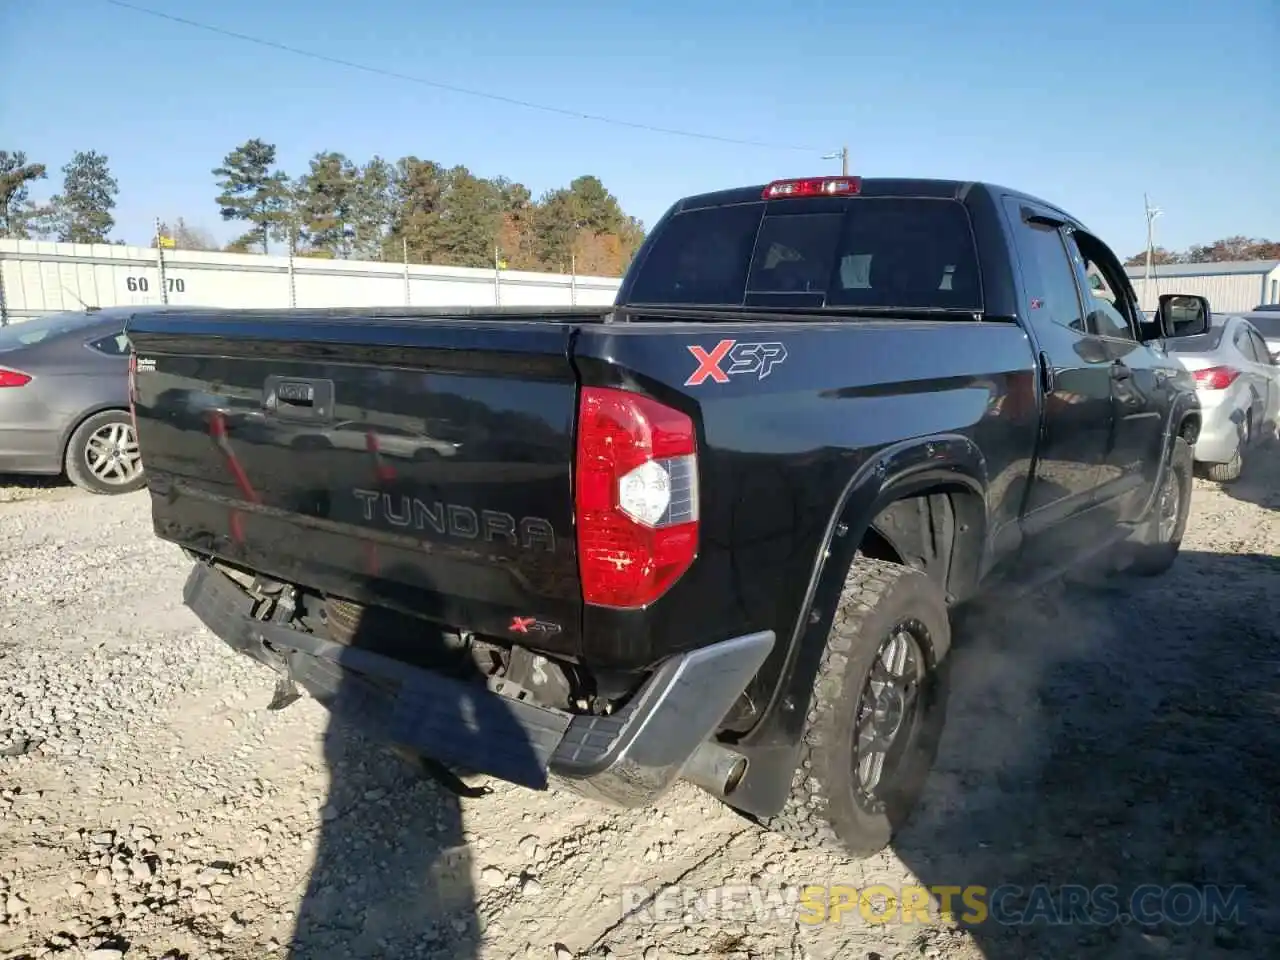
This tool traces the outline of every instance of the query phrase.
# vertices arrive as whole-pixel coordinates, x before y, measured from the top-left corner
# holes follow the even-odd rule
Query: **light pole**
[[[1152,206],[1146,194],[1144,194],[1144,204],[1147,223],[1147,243],[1144,282],[1144,295],[1150,303],[1151,283],[1153,278],[1154,230],[1154,221],[1164,212],[1157,207]]]
[[[842,164],[842,176],[848,176],[848,169],[849,149],[847,145],[841,148],[841,150],[823,156],[822,159],[827,160],[840,159]]]

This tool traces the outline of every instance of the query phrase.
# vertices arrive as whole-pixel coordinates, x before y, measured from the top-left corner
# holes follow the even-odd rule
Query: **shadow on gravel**
[[[1232,499],[1254,505],[1267,510],[1280,511],[1280,439],[1256,442],[1250,447],[1241,476],[1233,482],[1211,485]]]
[[[74,489],[73,485],[63,476],[51,476],[17,475],[0,473],[0,503],[8,500],[23,499],[37,495],[43,491],[58,491]]]
[[[287,956],[293,960],[327,960],[431,956],[476,957],[478,947],[470,873],[470,857],[464,842],[461,810],[457,798],[416,776],[405,761],[355,732],[350,725],[332,717],[325,735],[325,754],[331,778],[319,841]]]
[[[1280,469],[1276,469],[1280,462],[1280,454],[1274,446],[1270,452],[1269,462],[1258,462],[1259,458],[1247,464],[1240,478],[1234,482],[1220,485],[1219,489],[1232,499],[1251,504],[1270,511],[1280,511]]]
[[[951,889],[954,914],[990,960],[1037,958],[1263,957],[1280,944],[1280,762],[1280,559],[1270,556],[1183,551],[1174,568],[1159,579],[1118,578],[1101,588],[1062,586],[1040,598],[974,617],[958,627],[952,658],[951,716],[925,803],[895,843],[896,852],[926,887]]]
[[[498,743],[506,746],[508,761],[527,776],[539,776],[541,768],[513,716],[505,708],[491,709],[468,697],[455,697],[444,717],[437,713],[430,730],[423,725],[421,710],[398,711],[406,696],[442,703],[439,689],[423,687],[403,677],[375,682],[393,695],[386,700],[373,697],[367,680],[331,669],[327,692],[317,697],[330,713],[324,747],[331,780],[316,855],[296,924],[289,960],[401,960],[423,956],[464,960],[478,956],[480,936],[472,877],[472,858],[466,840],[458,795],[429,776],[428,763],[406,746],[397,753],[382,744],[426,742],[461,756],[478,756]],[[421,621],[407,627],[404,619],[380,610],[369,610],[349,621],[344,646],[422,662],[429,643]],[[479,676],[473,659],[435,650],[457,673]],[[457,779],[453,788],[480,791]]]

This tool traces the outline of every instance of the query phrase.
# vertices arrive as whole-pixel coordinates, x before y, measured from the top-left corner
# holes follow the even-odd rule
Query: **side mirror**
[[[1178,337],[1195,336],[1207,332],[1210,325],[1211,313],[1208,300],[1202,296],[1175,294],[1160,295],[1157,319],[1166,337]]]

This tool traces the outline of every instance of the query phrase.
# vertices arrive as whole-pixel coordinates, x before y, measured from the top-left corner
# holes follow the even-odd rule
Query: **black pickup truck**
[[[649,804],[678,779],[695,783],[764,826],[857,856],[884,848],[917,802],[935,755],[945,710],[951,615],[970,600],[1038,585],[1074,567],[1155,575],[1174,564],[1188,513],[1198,412],[1192,380],[1162,349],[1173,309],[1208,318],[1202,298],[1166,296],[1156,317],[1143,315],[1120,261],[1076,219],[1046,201],[993,185],[949,181],[840,177],[791,180],[682,199],[646,238],[610,309],[493,309],[159,310],[136,315],[126,330],[133,346],[131,393],[157,536],[181,545],[195,562],[184,599],[216,636],[278,672],[274,708],[307,693],[461,791],[484,791],[467,777],[478,773],[539,789],[554,784],[623,807]]]

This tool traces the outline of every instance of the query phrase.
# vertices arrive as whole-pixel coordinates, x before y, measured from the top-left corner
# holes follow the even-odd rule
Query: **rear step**
[[[688,769],[690,781],[709,788],[723,771],[723,792],[731,792],[742,774],[742,764],[711,749],[699,751],[766,658],[775,640],[772,631],[745,635],[678,655],[663,662],[624,708],[609,716],[577,715],[502,694],[499,680],[491,690],[365,650],[343,646],[282,624],[253,619],[251,599],[236,582],[207,563],[197,563],[184,587],[184,601],[207,627],[232,648],[263,663],[308,692],[334,714],[348,720],[375,739],[444,764],[536,789],[546,789],[551,778],[574,792],[625,808],[648,805]],[[273,704],[289,696],[278,689]]]

